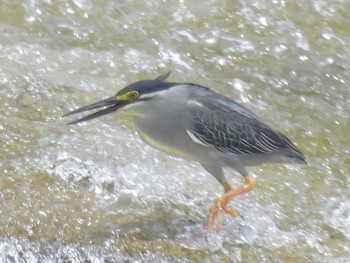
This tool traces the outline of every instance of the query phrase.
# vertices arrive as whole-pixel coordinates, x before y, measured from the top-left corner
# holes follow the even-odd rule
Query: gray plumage
[[[250,191],[255,185],[255,179],[247,174],[246,167],[268,162],[288,162],[306,163],[304,155],[299,151],[287,137],[266,124],[252,112],[232,100],[205,87],[190,83],[180,83],[164,82],[171,72],[167,72],[154,80],[146,80],[133,83],[121,90],[114,96],[71,112],[65,116],[102,107],[105,108],[70,123],[73,124],[89,120],[110,113],[121,110],[130,115],[141,138],[146,142],[156,148],[169,154],[179,156],[188,160],[197,161],[224,186],[225,194],[218,198],[217,202],[212,206],[208,223],[208,230],[211,230],[214,220],[222,209],[233,216],[237,216],[236,212],[227,207],[226,203],[235,196]],[[245,177],[246,184],[238,189],[232,189],[224,175],[222,167],[230,167],[236,170]]]
[[[284,154],[289,157],[293,157],[302,161],[304,160],[303,155],[296,148],[288,138],[279,132],[271,128],[260,120],[260,118],[242,106],[231,100],[221,95],[204,88],[196,97],[197,106],[193,104],[191,112],[194,124],[194,133],[202,142],[214,147],[219,151],[226,153],[241,154],[247,155],[254,154],[268,154],[279,153]]]

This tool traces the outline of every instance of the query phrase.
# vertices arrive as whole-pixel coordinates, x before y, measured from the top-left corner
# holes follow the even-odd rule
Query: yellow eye
[[[131,93],[130,91],[128,95],[129,99],[132,99],[133,100],[138,98],[139,97],[139,93],[136,91],[131,91]]]

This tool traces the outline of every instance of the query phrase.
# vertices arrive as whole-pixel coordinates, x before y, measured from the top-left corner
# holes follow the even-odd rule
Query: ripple
[[[5,0],[0,11],[1,20],[0,67],[0,126],[1,160],[0,195],[5,204],[0,210],[0,257],[3,261],[58,262],[104,261],[177,262],[230,262],[235,261],[258,262],[348,262],[350,253],[348,185],[349,163],[349,100],[350,68],[348,53],[347,0],[318,0],[293,2],[277,1],[190,1],[171,2],[109,1],[102,4],[97,1],[25,1],[21,3]],[[241,214],[237,220],[224,215],[222,232],[211,234],[209,242],[205,240],[205,223],[209,206],[222,191],[220,185],[197,164],[170,157],[144,144],[134,131],[129,119],[121,116],[111,116],[80,126],[67,126],[60,116],[72,109],[112,95],[126,85],[141,79],[152,79],[168,69],[174,71],[169,80],[199,83],[235,99],[293,139],[306,155],[310,165],[302,167],[268,165],[250,169],[259,182],[256,190],[229,203]],[[243,180],[232,171],[226,170],[227,177],[233,185],[240,185]]]

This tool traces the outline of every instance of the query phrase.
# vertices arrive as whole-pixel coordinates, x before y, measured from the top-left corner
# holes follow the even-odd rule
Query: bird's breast
[[[187,130],[191,123],[191,116],[186,106],[178,102],[167,101],[165,102],[161,101],[146,105],[146,107],[137,109],[140,114],[134,114],[134,120],[135,126],[141,138],[147,143],[155,148],[172,155],[182,157],[186,159],[198,161],[198,157],[202,151],[203,145],[198,144],[193,141],[188,134]]]

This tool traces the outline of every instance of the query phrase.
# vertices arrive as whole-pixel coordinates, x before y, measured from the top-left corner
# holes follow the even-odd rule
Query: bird
[[[67,113],[62,117],[93,110],[99,110],[66,124],[71,125],[91,120],[101,116],[117,112],[123,112],[130,116],[141,139],[153,147],[170,155],[180,157],[187,160],[197,162],[223,186],[223,194],[218,197],[210,208],[206,228],[208,234],[214,230],[219,231],[222,225],[221,215],[223,210],[233,217],[237,217],[238,213],[228,206],[228,202],[237,196],[251,191],[256,185],[256,179],[247,172],[247,167],[268,163],[288,163],[307,164],[306,159],[303,153],[287,137],[264,122],[254,113],[228,97],[201,85],[189,83],[166,82],[171,72],[169,71],[152,80],[143,80],[130,84],[119,91],[113,96],[92,104],[77,109]],[[231,187],[223,171],[226,167],[230,168],[240,174],[244,179],[242,186],[235,188]]]

